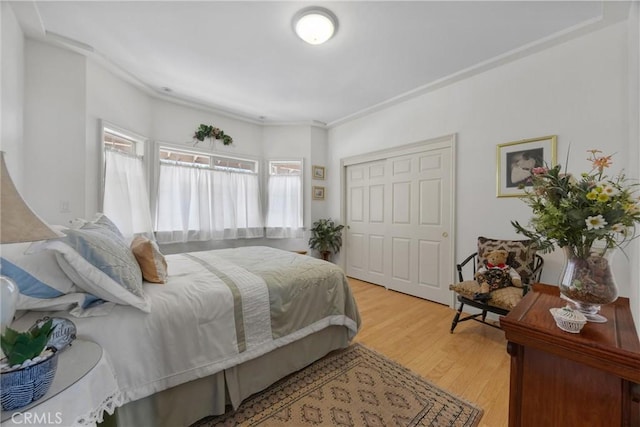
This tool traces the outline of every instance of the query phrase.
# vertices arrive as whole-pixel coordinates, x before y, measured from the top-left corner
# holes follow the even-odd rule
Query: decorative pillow
[[[140,267],[144,280],[149,282],[162,284],[166,282],[167,274],[167,264],[165,258],[159,249],[157,243],[143,236],[136,236],[131,243],[131,249]]]
[[[506,264],[512,267],[520,274],[523,284],[529,284],[532,277],[535,264],[535,257],[536,251],[531,244],[531,240],[504,240],[492,239],[484,237],[478,237],[478,263],[477,268],[483,267],[486,263],[486,254],[493,250],[506,250],[509,254]]]
[[[106,228],[122,239],[125,240],[124,236],[118,228],[106,215],[102,213],[98,213],[94,219],[90,224]]]
[[[124,236],[116,225],[103,213],[97,213],[93,220],[89,221],[81,218],[77,218],[71,221],[70,220],[71,229],[89,228],[93,225],[94,226],[102,227],[107,229],[120,238],[120,239],[125,240]]]
[[[70,229],[65,231],[67,237],[46,242],[44,246],[48,249],[55,251],[58,264],[71,280],[84,290],[105,300],[125,305],[131,305],[145,312],[150,312],[149,302],[144,297],[142,287],[142,276],[138,263],[126,243],[115,233],[107,227],[89,223],[78,229]]]

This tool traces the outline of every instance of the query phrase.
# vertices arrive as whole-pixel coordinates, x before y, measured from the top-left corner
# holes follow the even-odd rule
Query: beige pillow
[[[141,269],[144,280],[154,283],[165,283],[167,276],[167,264],[156,243],[145,237],[141,236],[136,236],[131,243],[131,249]]]

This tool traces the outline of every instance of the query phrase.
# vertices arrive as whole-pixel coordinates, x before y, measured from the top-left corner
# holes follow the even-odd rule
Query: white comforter
[[[332,325],[344,325],[354,336],[358,329],[360,320],[347,282],[341,270],[332,264],[313,258],[265,247],[248,247],[167,256],[169,279],[165,285],[145,283],[144,291],[151,304],[151,313],[147,314],[129,306],[117,305],[109,315],[100,317],[76,318],[57,312],[48,315],[68,317],[77,325],[79,338],[95,341],[103,347],[110,356],[125,403],[145,397],[162,390],[229,368]],[[20,319],[21,323],[27,324],[44,313],[29,313],[30,318]]]

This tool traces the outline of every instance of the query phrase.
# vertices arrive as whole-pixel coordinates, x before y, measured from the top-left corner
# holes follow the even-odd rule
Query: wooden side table
[[[509,412],[509,427],[568,426],[610,427],[614,426],[635,427],[640,426],[640,344],[630,311],[628,298],[621,298],[612,304],[603,306],[601,312],[609,321],[605,323],[587,323],[579,334],[564,332],[557,327],[549,309],[566,306],[566,301],[561,299],[557,287],[537,283],[516,308],[499,320],[508,341],[507,350],[511,357]]]

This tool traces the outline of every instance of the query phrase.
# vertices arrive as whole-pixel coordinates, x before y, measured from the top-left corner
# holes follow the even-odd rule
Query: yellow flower
[[[598,197],[598,192],[594,190],[593,190],[588,193],[587,192],[586,198],[590,200],[596,200]]]
[[[604,193],[600,193],[597,198],[598,202],[607,202],[609,199],[610,198],[608,194],[603,192]]]

